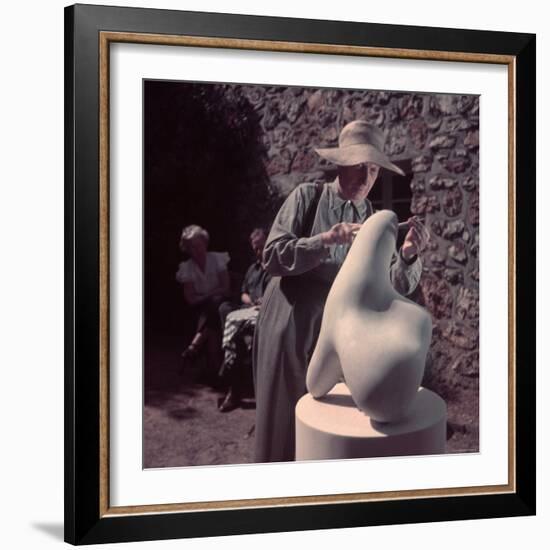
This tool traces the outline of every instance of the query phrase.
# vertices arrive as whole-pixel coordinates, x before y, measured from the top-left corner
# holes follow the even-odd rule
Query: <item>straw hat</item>
[[[322,157],[338,165],[345,166],[351,166],[367,162],[371,162],[404,176],[405,174],[399,167],[392,163],[384,152],[384,134],[380,129],[362,120],[357,120],[349,123],[342,130],[339,136],[339,146],[334,148],[318,148],[314,150]]]

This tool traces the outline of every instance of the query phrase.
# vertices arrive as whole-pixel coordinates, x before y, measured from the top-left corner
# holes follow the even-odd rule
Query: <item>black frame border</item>
[[[535,147],[536,125],[535,91],[536,37],[532,34],[328,21],[86,5],[65,7],[65,541],[74,544],[121,542],[271,532],[530,515],[535,514],[535,432]],[[99,31],[105,31],[311,43],[505,55],[515,56],[516,75],[515,96],[516,214],[516,363],[521,365],[516,370],[516,493],[325,504],[100,517],[99,345]]]

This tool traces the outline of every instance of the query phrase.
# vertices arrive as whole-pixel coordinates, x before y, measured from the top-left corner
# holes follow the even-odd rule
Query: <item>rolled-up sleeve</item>
[[[405,296],[411,294],[416,288],[420,280],[422,273],[422,262],[419,256],[411,263],[407,263],[402,257],[401,250],[394,255],[393,262],[390,269],[391,279],[395,289],[401,294]]]
[[[301,185],[296,188],[287,198],[281,207],[274,221],[265,246],[263,256],[264,265],[267,272],[274,276],[300,275],[318,266],[327,255],[329,250],[323,245],[320,234],[309,237],[301,236],[308,206],[315,193],[315,186]]]

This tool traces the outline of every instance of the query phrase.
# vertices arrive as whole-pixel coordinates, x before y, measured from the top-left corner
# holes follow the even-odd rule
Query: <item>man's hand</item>
[[[414,216],[408,219],[409,229],[401,249],[402,258],[407,262],[412,261],[418,254],[424,250],[430,238],[429,232],[425,226],[419,221],[418,217]]]
[[[341,244],[351,244],[357,232],[361,227],[362,224],[345,222],[336,224],[329,230],[321,234],[321,237],[324,245]]]

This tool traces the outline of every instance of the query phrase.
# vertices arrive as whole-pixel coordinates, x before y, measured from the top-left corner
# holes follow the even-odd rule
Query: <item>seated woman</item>
[[[189,255],[190,259],[179,264],[179,268],[176,274],[176,280],[183,285],[184,298],[198,317],[196,331],[189,345],[181,355],[185,362],[193,361],[203,349],[207,350],[212,365],[219,364],[220,346],[220,323],[218,311],[220,304],[228,297],[230,284],[227,266],[230,255],[226,252],[208,252],[209,235],[207,231],[198,225],[189,225],[183,229],[179,245],[181,250]]]

